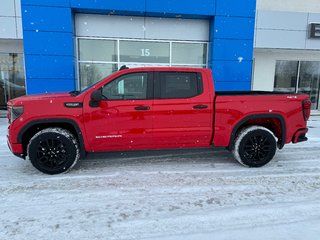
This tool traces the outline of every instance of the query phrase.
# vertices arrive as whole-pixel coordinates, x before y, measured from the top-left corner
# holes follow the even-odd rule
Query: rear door
[[[173,148],[171,147],[205,146],[209,146],[212,135],[212,122],[213,104],[208,90],[208,86],[204,83],[200,72],[155,72],[155,97],[153,105],[154,120],[153,123],[153,141],[156,146]]]

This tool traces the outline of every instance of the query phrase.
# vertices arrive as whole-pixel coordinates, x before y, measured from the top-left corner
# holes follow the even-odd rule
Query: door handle
[[[197,105],[193,106],[193,109],[206,109],[209,107],[206,105]]]
[[[134,108],[135,110],[142,111],[150,110],[150,107],[148,106],[138,106]]]

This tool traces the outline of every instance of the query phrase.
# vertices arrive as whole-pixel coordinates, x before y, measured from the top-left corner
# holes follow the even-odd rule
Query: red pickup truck
[[[138,68],[121,70],[80,92],[60,93],[24,96],[8,102],[8,146],[14,154],[23,158],[28,157],[35,168],[47,174],[57,174],[70,170],[80,158],[84,158],[88,152],[181,148],[222,146],[233,152],[235,159],[243,165],[250,167],[259,167],[265,165],[274,157],[277,148],[282,148],[285,144],[306,141],[307,121],[310,115],[311,105],[308,95],[266,92],[215,92],[211,70],[205,69],[160,67],[162,68]]]

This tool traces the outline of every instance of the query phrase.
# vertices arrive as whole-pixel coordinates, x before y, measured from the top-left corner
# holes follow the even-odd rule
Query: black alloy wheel
[[[241,151],[242,151],[245,158],[255,163],[257,163],[265,160],[268,156],[270,152],[271,146],[272,148],[270,141],[266,136],[260,135],[252,135],[243,143],[241,147],[242,147]]]
[[[49,171],[54,171],[60,168],[65,164],[70,154],[69,154],[65,144],[59,139],[50,139],[50,138],[43,141],[41,141],[38,145],[37,154],[37,158],[39,162],[42,166],[45,169]]]
[[[241,131],[235,141],[234,148],[233,152],[236,159],[242,164],[249,167],[259,167],[263,166],[271,161],[276,153],[277,145],[276,139],[273,133],[268,129],[264,127],[258,126],[252,126]]]
[[[79,150],[78,143],[75,137],[68,131],[64,129],[60,128],[48,128],[39,132],[31,138],[30,142],[28,146],[27,153],[31,162],[35,168],[44,173],[49,174],[57,174],[68,171],[75,165],[78,160],[80,155]]]

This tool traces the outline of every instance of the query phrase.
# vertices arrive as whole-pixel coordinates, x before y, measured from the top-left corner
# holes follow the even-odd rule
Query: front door
[[[153,106],[154,117],[154,145],[161,147],[176,148],[189,146],[194,147],[208,146],[210,144],[212,135],[213,103],[209,94],[208,87],[203,84],[200,73],[190,72],[160,72],[155,75],[155,98]]]
[[[124,150],[149,148],[152,144],[152,120],[153,116],[152,109],[152,91],[153,87],[151,74],[146,72],[132,73],[118,77],[102,87],[102,93],[105,99],[100,102],[100,106],[97,108],[88,107],[85,111],[89,111],[89,119],[86,119],[86,131],[89,142],[93,151]]]

